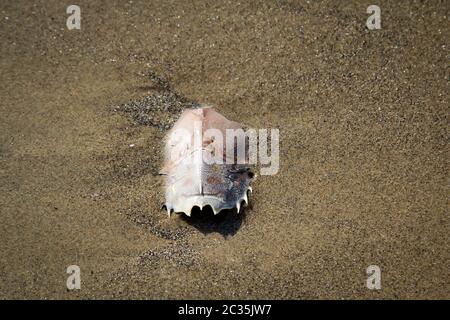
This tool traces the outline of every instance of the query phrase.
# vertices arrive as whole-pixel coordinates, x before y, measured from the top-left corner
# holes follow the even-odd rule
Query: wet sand
[[[66,29],[66,4],[59,1],[18,1],[0,3],[1,80],[0,95],[0,298],[74,299],[87,298],[219,298],[332,299],[450,298],[449,209],[449,150],[448,145],[450,4],[446,1],[381,1],[382,30],[368,31],[365,25],[369,1],[213,1],[76,1],[81,8],[81,31]],[[162,160],[161,139],[184,105],[196,102],[211,103],[226,117],[254,128],[280,128],[281,171],[275,176],[257,176],[246,213],[238,216],[232,212],[168,218],[161,206],[163,196],[158,172]],[[382,273],[382,290],[366,289],[366,267],[378,264]],[[81,269],[81,290],[69,291],[66,287],[66,267],[77,264]],[[141,103],[154,106],[143,119],[122,110],[120,106],[137,106]]]

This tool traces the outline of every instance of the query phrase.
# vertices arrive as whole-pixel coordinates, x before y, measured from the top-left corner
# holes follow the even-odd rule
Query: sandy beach
[[[450,1],[381,1],[381,30],[369,30],[366,26],[368,1],[235,1],[227,0],[205,1],[158,0],[144,1],[76,1],[81,10],[81,30],[67,30],[67,2],[51,0],[45,1],[5,0],[0,3],[0,99],[0,299],[438,299],[450,299],[449,128]],[[168,217],[161,205],[165,199],[159,172],[163,159],[163,138],[183,109],[207,102],[229,119],[253,128],[280,129],[280,171],[274,176],[256,176],[249,205],[240,216],[231,211]],[[381,267],[381,290],[368,290],[366,268],[372,264]],[[68,290],[66,268],[76,264],[81,270],[81,290]]]

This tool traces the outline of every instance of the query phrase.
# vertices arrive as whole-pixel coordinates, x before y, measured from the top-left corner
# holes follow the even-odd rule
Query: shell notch
[[[248,194],[252,191],[250,184],[253,176],[248,159],[248,141],[244,131],[239,123],[230,121],[210,107],[202,106],[201,108],[185,110],[165,138],[165,161],[160,173],[165,179],[165,207],[169,216],[172,212],[184,213],[190,217],[193,207],[197,206],[201,209],[210,205],[215,215],[222,210],[236,208],[239,214],[242,205],[246,206],[248,202]],[[227,135],[233,133],[231,145],[227,143]],[[227,145],[233,146],[233,152],[227,152]]]

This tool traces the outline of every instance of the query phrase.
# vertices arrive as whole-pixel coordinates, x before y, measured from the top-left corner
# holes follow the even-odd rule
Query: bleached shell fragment
[[[180,118],[166,136],[165,163],[160,173],[165,176],[165,206],[168,212],[184,213],[190,217],[192,209],[196,206],[202,209],[206,206],[210,206],[215,214],[222,210],[236,208],[239,213],[241,203],[248,205],[248,197],[247,192],[251,190],[250,183],[252,176],[246,154],[242,157],[237,156],[230,164],[226,149],[226,129],[242,129],[240,124],[227,119],[208,106],[203,108],[185,110]],[[217,130],[223,135],[223,140],[204,134],[209,129]],[[240,137],[244,132],[239,130],[234,132]],[[216,154],[215,150],[222,150],[222,154]],[[206,162],[202,160],[208,158],[215,160]],[[216,161],[219,157],[224,161]],[[200,140],[195,139],[200,136]]]

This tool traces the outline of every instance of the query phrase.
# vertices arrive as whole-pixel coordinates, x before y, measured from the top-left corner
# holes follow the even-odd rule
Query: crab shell
[[[238,143],[233,142],[233,160],[226,152],[226,141],[227,129],[233,129],[238,140],[242,138],[247,139],[240,123],[230,121],[210,107],[201,107],[201,108],[185,110],[179,119],[168,133],[165,140],[165,162],[160,174],[165,177],[165,207],[169,215],[173,212],[178,213],[184,213],[190,217],[192,209],[196,206],[202,209],[206,206],[210,206],[216,215],[220,210],[237,208],[238,214],[242,203],[248,205],[248,191],[251,191],[250,183],[253,176],[248,163],[248,145],[246,141],[244,154],[237,152]]]

